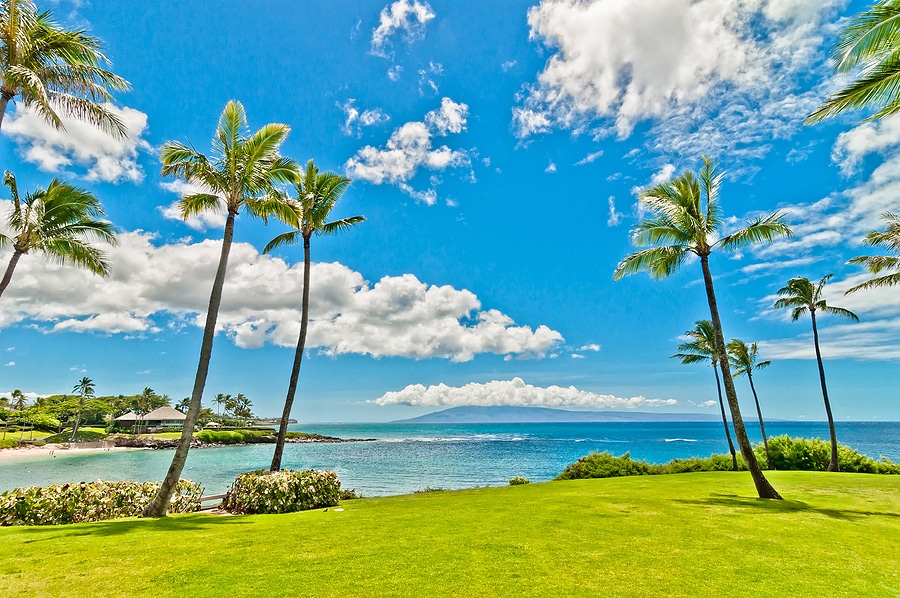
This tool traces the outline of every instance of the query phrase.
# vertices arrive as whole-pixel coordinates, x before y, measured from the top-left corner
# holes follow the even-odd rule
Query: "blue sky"
[[[178,400],[190,392],[221,230],[220,217],[181,222],[170,210],[185,185],[159,176],[158,148],[168,140],[186,140],[205,152],[224,103],[240,99],[253,129],[274,121],[292,126],[283,153],[354,179],[335,216],[364,214],[367,222],[337,237],[313,239],[312,324],[294,414],[301,421],[385,421],[461,404],[509,404],[715,413],[712,371],[669,360],[685,330],[709,315],[697,262],[664,282],[641,275],[613,283],[612,269],[632,249],[628,233],[641,214],[635,200],[641,188],[698,166],[701,153],[714,156],[728,173],[721,196],[732,226],[761,212],[784,209],[797,234],[789,241],[711,260],[726,336],[761,342],[761,356],[774,362],[756,378],[765,416],[824,420],[808,319],[794,323],[771,308],[774,294],[790,277],[835,274],[826,298],[859,314],[860,324],[821,318],[822,343],[835,418],[900,420],[896,389],[900,356],[900,301],[895,289],[842,296],[865,275],[845,260],[865,252],[860,240],[885,210],[900,210],[900,120],[860,125],[860,113],[804,128],[801,120],[836,85],[826,59],[842,19],[865,8],[865,3],[834,0],[639,0],[462,2],[236,2],[224,0],[213,10],[199,2],[56,1],[46,5],[67,25],[85,27],[104,40],[115,71],[132,83],[133,91],[116,95],[116,108],[129,126],[130,138],[119,142],[76,122],[55,132],[18,104],[6,117],[0,137],[0,159],[29,190],[59,175],[96,193],[121,234],[109,280],[25,256],[0,304],[1,390],[45,394],[67,392],[82,375],[94,379],[98,393],[136,393],[147,385]],[[298,327],[302,252],[292,247],[263,257],[260,248],[284,228],[241,217],[238,223],[206,395],[244,392],[262,415],[280,414]],[[753,405],[745,379],[736,380],[745,412]]]

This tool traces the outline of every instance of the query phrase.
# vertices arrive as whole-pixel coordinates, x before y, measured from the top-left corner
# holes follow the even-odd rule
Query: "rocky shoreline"
[[[160,439],[137,436],[116,435],[107,440],[114,442],[116,447],[154,449],[169,449],[176,448],[179,439]],[[204,442],[194,436],[191,442],[191,448],[210,448],[251,444],[274,444],[278,440],[276,435],[250,437],[240,442],[226,443]],[[359,439],[353,438],[347,439],[316,434],[311,434],[300,437],[286,438],[286,443],[335,443],[358,442],[371,442],[377,440],[373,438]]]

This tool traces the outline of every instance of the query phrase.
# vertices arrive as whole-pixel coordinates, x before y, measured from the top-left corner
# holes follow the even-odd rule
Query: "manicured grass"
[[[900,596],[900,476],[778,471],[769,475],[788,501],[757,500],[748,474],[731,472],[569,481],[347,501],[340,508],[284,515],[225,517],[210,515],[173,516],[162,520],[126,520],[69,526],[0,529],[0,594],[55,596],[389,596]]]

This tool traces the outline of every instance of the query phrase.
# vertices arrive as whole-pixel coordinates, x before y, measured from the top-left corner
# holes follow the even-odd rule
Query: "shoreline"
[[[54,457],[66,455],[143,450],[145,449],[134,447],[121,447],[117,446],[105,447],[99,447],[89,446],[85,447],[71,446],[65,449],[62,444],[55,444],[51,443],[43,446],[24,446],[4,449],[0,451],[0,463],[12,462],[41,457]]]

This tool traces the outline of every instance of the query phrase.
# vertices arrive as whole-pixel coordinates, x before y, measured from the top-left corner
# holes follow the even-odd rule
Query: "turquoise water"
[[[282,467],[294,469],[329,469],[337,472],[344,488],[354,488],[366,496],[410,493],[426,487],[457,488],[505,485],[510,477],[520,474],[538,482],[554,478],[567,464],[592,451],[609,451],[617,455],[630,450],[632,457],[658,463],[680,458],[728,452],[721,424],[708,423],[615,423],[437,425],[433,424],[302,424],[293,429],[346,438],[377,438],[375,442],[287,444]],[[102,479],[159,480],[164,476],[172,457],[172,450],[146,451],[142,450],[68,455],[60,450],[59,456],[0,463],[0,491],[17,487]],[[274,445],[249,445],[191,450],[183,476],[202,483],[207,494],[224,493],[238,473],[268,467]],[[900,463],[900,422],[849,422],[837,424],[839,441],[875,458],[883,456]],[[771,422],[766,425],[769,435],[788,434],[792,436],[828,438],[827,425],[821,422]],[[760,440],[758,427],[748,422],[748,430],[754,443]]]

